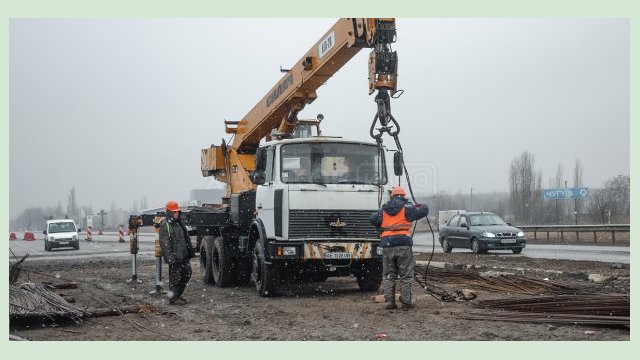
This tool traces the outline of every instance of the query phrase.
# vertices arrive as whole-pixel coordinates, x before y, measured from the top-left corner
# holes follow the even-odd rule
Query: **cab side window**
[[[453,227],[458,226],[458,222],[460,218],[460,215],[456,215],[450,219],[448,225],[449,226]]]
[[[274,171],[274,158],[275,147],[271,147],[267,148],[266,164],[265,175],[265,181],[267,182],[271,182],[275,179],[273,179]]]
[[[468,223],[466,217],[464,216],[460,216],[459,226],[462,227],[466,227]]]

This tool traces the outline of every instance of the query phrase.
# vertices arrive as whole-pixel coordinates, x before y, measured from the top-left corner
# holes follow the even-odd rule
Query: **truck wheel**
[[[358,286],[361,291],[374,291],[378,290],[382,281],[382,266],[381,261],[377,260],[370,260],[364,262],[359,270],[355,274]]]
[[[478,254],[482,253],[479,242],[478,243],[477,239],[473,239],[471,243],[471,251],[472,249],[473,253]]]
[[[49,244],[45,239],[45,251],[47,252],[51,251],[51,246],[50,248]]]
[[[75,250],[79,250],[79,241],[76,241],[73,245],[73,247]]]
[[[445,253],[451,253],[452,249],[452,248],[449,243],[447,237],[444,237],[441,245],[444,252]]]
[[[225,245],[222,237],[216,237],[213,241],[213,247],[211,259],[212,261],[212,270],[213,276],[216,286],[221,287],[228,287],[233,285],[232,271],[232,261],[233,261],[229,255],[229,252]]]
[[[213,252],[213,246],[214,236],[204,236],[201,241],[200,248],[200,270],[202,279],[204,284],[214,285],[215,283],[213,276],[212,267],[212,261],[211,257]]]
[[[265,261],[265,257],[263,247],[260,241],[258,240],[255,245],[253,251],[253,262],[252,266],[251,279],[254,283],[257,291],[260,296],[267,297],[276,295],[277,291],[276,285],[277,283],[277,269],[275,264],[267,264]]]

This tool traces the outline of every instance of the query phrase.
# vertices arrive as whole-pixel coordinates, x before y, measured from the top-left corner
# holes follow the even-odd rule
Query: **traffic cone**
[[[35,237],[33,233],[31,232],[25,232],[23,239],[27,241],[31,241],[35,240]]]
[[[10,232],[9,239],[10,240],[17,240],[16,234],[13,231],[11,234]]]
[[[119,237],[118,241],[122,243],[123,242],[125,242],[124,235],[125,237],[125,233],[124,230],[123,225],[120,225],[119,230]]]

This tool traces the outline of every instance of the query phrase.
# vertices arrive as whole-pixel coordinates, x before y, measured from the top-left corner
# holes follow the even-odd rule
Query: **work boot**
[[[172,298],[169,300],[169,304],[174,305],[185,305],[186,303],[186,299],[184,299],[181,295],[180,297],[176,297]]]
[[[395,302],[390,302],[386,304],[385,309],[389,310],[396,309],[397,309],[397,306]]]
[[[402,303],[402,310],[407,311],[407,310],[415,308],[415,305],[412,303]]]

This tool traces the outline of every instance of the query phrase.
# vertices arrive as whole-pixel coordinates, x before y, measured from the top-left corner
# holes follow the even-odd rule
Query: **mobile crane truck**
[[[360,289],[364,291],[378,290],[382,279],[382,264],[377,229],[370,224],[370,215],[378,209],[387,179],[384,150],[378,137],[371,143],[322,136],[320,129],[321,115],[315,120],[298,120],[298,113],[317,98],[316,90],[363,48],[372,48],[369,58],[369,95],[376,91],[377,114],[371,127],[371,135],[378,118],[384,129],[390,129],[390,99],[397,91],[397,55],[390,46],[396,39],[395,19],[389,18],[343,18],[338,21],[273,87],[240,121],[225,121],[226,133],[234,135],[233,142],[211,146],[201,151],[201,170],[203,176],[212,176],[225,184],[225,193],[221,203],[188,208],[182,214],[185,224],[196,230],[202,280],[206,283],[221,287],[253,283],[260,296],[275,295],[281,283],[295,281],[323,281],[332,276],[354,276]],[[131,216],[130,228],[151,225],[151,217]],[[311,137],[314,127],[317,134]]]

